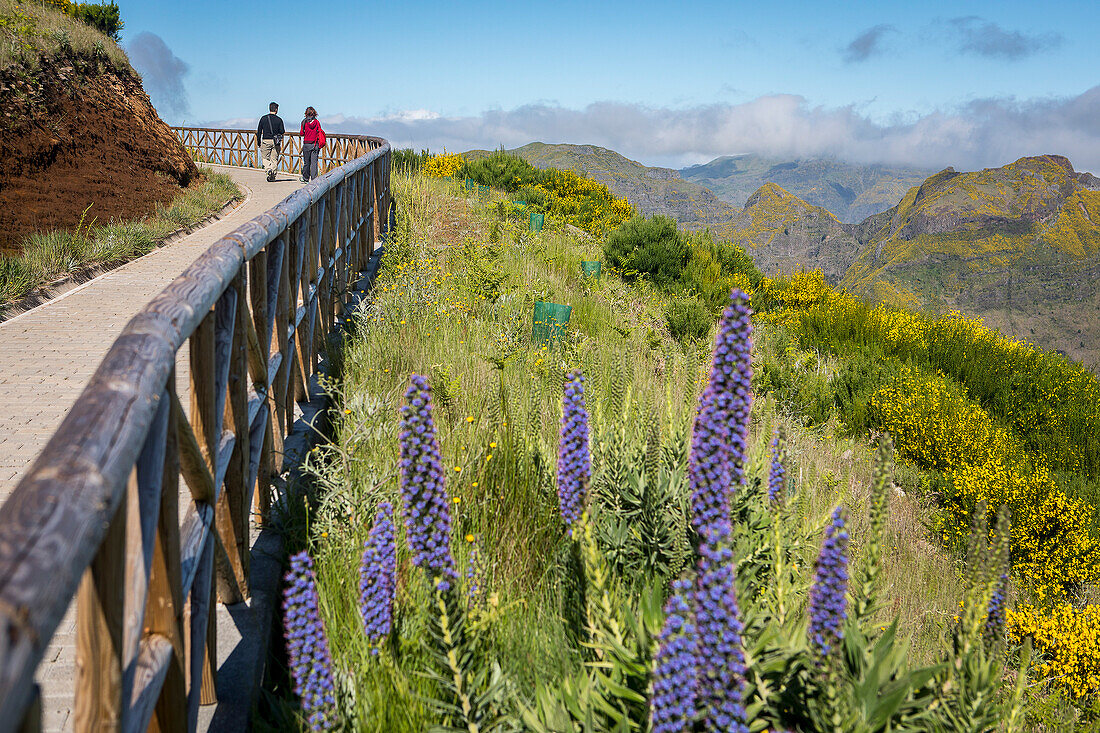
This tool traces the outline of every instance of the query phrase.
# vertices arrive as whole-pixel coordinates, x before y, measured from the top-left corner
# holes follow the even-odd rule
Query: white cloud
[[[645,163],[678,167],[736,153],[754,153],[782,158],[833,157],[851,162],[917,165],[930,168],[952,165],[961,170],[997,166],[1022,156],[1052,153],[1067,155],[1079,170],[1100,169],[1100,89],[1099,85],[1075,97],[1028,100],[993,98],[973,101],[959,107],[885,122],[872,119],[852,106],[834,107],[813,106],[803,97],[789,94],[766,96],[740,104],[717,104],[680,109],[656,108],[638,104],[599,102],[577,110],[546,104],[531,104],[508,110],[489,110],[477,116],[445,117],[426,110],[411,110],[372,117],[339,115],[324,119],[331,132],[366,133],[385,137],[398,147],[464,150],[476,148],[515,147],[532,141],[583,143],[604,146]]]

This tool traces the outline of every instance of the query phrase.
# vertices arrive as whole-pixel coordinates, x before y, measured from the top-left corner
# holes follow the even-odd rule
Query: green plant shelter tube
[[[560,339],[563,328],[569,321],[571,314],[572,306],[540,301],[535,301],[533,310],[532,341],[537,346],[548,345],[552,347],[556,345]]]
[[[601,274],[602,264],[600,261],[582,261],[581,264],[582,273],[585,278],[591,277],[598,280]]]
[[[475,184],[472,178],[467,177],[465,180],[465,190],[472,190]]]
[[[530,215],[530,221],[529,230],[533,232],[537,232],[542,230],[544,223],[544,214],[533,212]]]

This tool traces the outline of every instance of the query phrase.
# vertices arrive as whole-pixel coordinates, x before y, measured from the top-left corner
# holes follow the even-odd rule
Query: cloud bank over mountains
[[[1022,100],[1010,98],[978,99],[956,108],[882,122],[868,117],[853,106],[817,107],[798,95],[771,95],[740,104],[718,104],[677,109],[602,101],[577,110],[546,104],[527,105],[508,110],[490,110],[476,116],[446,117],[422,109],[374,117],[320,115],[328,131],[380,135],[399,147],[460,151],[477,148],[514,147],[533,141],[583,143],[607,147],[648,164],[680,167],[731,154],[752,153],[783,158],[831,157],[855,163],[902,164],[933,168],[951,165],[961,170],[1000,166],[1021,156],[1054,153],[1067,155],[1079,170],[1100,171],[1100,84],[1075,97]],[[214,126],[253,127],[255,119],[218,121]]]

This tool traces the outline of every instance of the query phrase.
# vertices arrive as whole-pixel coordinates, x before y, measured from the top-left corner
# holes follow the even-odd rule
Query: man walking
[[[275,181],[281,149],[281,145],[285,132],[283,120],[277,115],[279,105],[275,102],[270,102],[269,108],[270,113],[260,118],[256,135],[257,144],[260,150],[262,163],[267,175],[267,182]]]

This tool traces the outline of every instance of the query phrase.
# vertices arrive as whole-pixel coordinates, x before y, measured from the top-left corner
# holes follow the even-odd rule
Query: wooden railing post
[[[219,538],[228,556],[229,568],[219,568],[219,584],[231,582],[234,587],[230,593],[219,586],[219,596],[223,602],[229,603],[227,597],[246,599],[250,596],[248,582],[250,545],[248,518],[251,495],[249,462],[250,458],[248,404],[250,385],[248,377],[247,334],[249,329],[245,283],[245,269],[243,265],[226,293],[235,292],[232,314],[227,314],[226,319],[232,318],[233,324],[230,351],[227,355],[229,361],[224,423],[231,427],[235,439],[225,475],[224,489],[219,496],[216,518]]]
[[[126,555],[128,502],[124,499],[120,504],[109,526],[104,540],[81,582],[77,597],[76,682],[74,729],[82,731],[118,729],[122,725],[123,707],[123,638],[124,603],[126,588],[124,570]]]
[[[179,467],[177,427],[170,413],[166,432],[160,509],[157,520],[156,534],[145,614],[147,631],[165,638],[171,644],[172,652],[162,687],[156,703],[155,715],[149,729],[163,733],[180,733],[186,730],[187,708],[185,668],[187,652],[184,646],[183,611],[184,599],[180,563],[179,486]],[[174,370],[169,376],[163,399],[169,402],[169,413],[174,400],[175,376]]]

